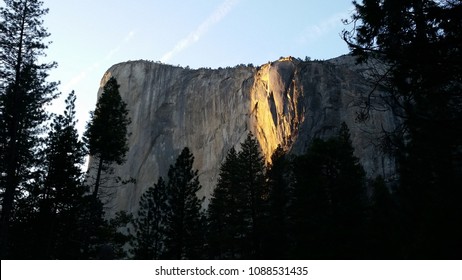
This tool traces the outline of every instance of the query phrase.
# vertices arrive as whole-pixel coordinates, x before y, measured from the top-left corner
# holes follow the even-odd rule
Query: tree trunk
[[[12,121],[10,131],[11,132],[9,144],[6,151],[7,155],[6,186],[2,206],[2,212],[0,224],[1,225],[0,236],[0,256],[2,260],[7,256],[8,242],[8,235],[10,223],[11,213],[13,209],[14,195],[19,183],[17,179],[17,172],[19,163],[18,160],[18,149],[17,144],[19,124],[20,122],[17,107],[13,111]],[[13,106],[17,106],[20,102],[22,97],[20,87],[21,71],[21,67],[23,63],[22,53],[24,37],[25,21],[27,14],[27,1],[25,1],[21,21],[21,28],[18,46],[18,50],[15,69],[15,78],[12,93],[14,97],[14,102]]]
[[[103,160],[100,156],[97,172],[97,175],[95,185],[94,191],[93,195],[95,199],[97,199],[99,187],[100,185],[101,175],[103,164]]]

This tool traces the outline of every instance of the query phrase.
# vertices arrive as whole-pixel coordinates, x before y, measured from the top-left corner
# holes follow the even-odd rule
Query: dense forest
[[[0,255],[2,259],[460,259],[462,244],[462,187],[462,19],[462,2],[458,0],[433,1],[427,0],[366,0],[354,3],[355,9],[351,19],[346,19],[343,39],[359,62],[380,61],[381,66],[368,77],[374,87],[358,108],[357,122],[366,122],[374,108],[371,101],[379,99],[402,123],[393,131],[383,131],[380,140],[384,151],[396,159],[398,179],[392,186],[387,178],[368,178],[354,153],[347,124],[341,124],[335,136],[328,139],[314,139],[303,154],[295,155],[278,146],[269,163],[265,162],[257,141],[250,132],[246,139],[228,152],[220,167],[219,178],[209,201],[196,196],[201,187],[192,152],[186,146],[171,165],[165,177],[159,177],[141,196],[138,212],[133,215],[121,211],[109,220],[105,214],[107,195],[113,189],[126,183],[115,176],[113,166],[123,164],[128,150],[128,108],[120,97],[118,81],[114,78],[107,80],[82,138],[77,133],[75,110],[76,93],[68,93],[65,111],[58,115],[47,112],[46,105],[59,96],[56,82],[47,81],[49,71],[57,67],[55,62],[39,63],[48,46],[45,40],[49,35],[41,19],[48,11],[39,0],[4,0],[5,4],[0,10],[0,196],[1,202]],[[93,170],[83,171],[85,157],[91,155]]]

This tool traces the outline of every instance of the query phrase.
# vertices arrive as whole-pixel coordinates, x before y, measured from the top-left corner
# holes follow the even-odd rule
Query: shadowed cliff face
[[[257,138],[268,162],[279,143],[288,151],[298,154],[303,152],[314,137],[326,138],[335,134],[343,121],[350,127],[353,144],[360,159],[369,176],[393,174],[395,168],[392,160],[381,154],[373,140],[383,128],[392,128],[396,122],[388,112],[374,112],[367,123],[355,123],[360,97],[372,90],[349,59],[335,60],[331,62],[304,62],[287,58],[257,67],[239,67],[215,70],[202,69],[192,70],[144,61],[127,62],[115,65],[108,70],[101,81],[101,88],[112,75],[118,80],[122,97],[127,104],[132,122],[130,126],[129,150],[126,163],[116,167],[116,175],[126,178],[133,177],[138,182],[118,189],[111,203],[113,211],[121,210],[136,211],[141,194],[161,176],[166,176],[169,167],[184,147],[188,145],[195,157],[195,166],[199,171],[199,178],[203,188],[199,196],[209,197],[217,180],[220,165],[231,147],[238,147],[250,130]]]

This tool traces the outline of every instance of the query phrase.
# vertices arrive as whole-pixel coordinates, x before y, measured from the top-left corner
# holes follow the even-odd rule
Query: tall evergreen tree
[[[265,175],[265,163],[258,142],[250,132],[241,146],[241,150],[238,154],[239,169],[239,173],[241,177],[241,181],[239,185],[243,205],[242,212],[243,210],[244,222],[248,228],[248,232],[244,233],[249,243],[248,252],[246,258],[261,258],[262,248],[260,237],[262,233],[265,202],[268,196],[268,192],[266,188]]]
[[[162,177],[160,177],[157,183],[145,191],[140,199],[137,216],[133,223],[135,233],[132,244],[132,252],[134,259],[161,259],[164,248],[165,230],[165,216],[167,212],[166,201],[166,184]]]
[[[212,257],[219,258],[245,259],[262,257],[262,241],[265,217],[267,214],[266,201],[268,197],[268,192],[266,188],[265,164],[257,141],[250,132],[241,146],[241,150],[237,155],[235,149],[231,149],[221,167],[217,186],[212,196],[208,211],[209,233],[209,241]]]
[[[83,185],[81,166],[84,160],[85,152],[84,145],[79,139],[75,125],[75,96],[72,92],[66,100],[66,108],[65,113],[54,118],[44,149],[43,163],[38,166],[43,174],[43,178],[33,183],[28,195],[18,198],[11,228],[12,233],[9,257],[20,259],[82,259],[107,258],[102,248],[110,248],[111,257],[123,257],[122,247],[126,241],[124,235],[119,231],[119,227],[123,226],[124,216],[119,214],[116,218],[109,221],[104,220],[104,213],[100,201],[92,196],[87,195],[87,188]]]
[[[347,126],[343,123],[338,136],[327,140],[315,139],[305,155],[298,157],[294,162],[294,194],[290,214],[292,218],[291,229],[293,233],[292,250],[291,254],[296,258],[314,258],[318,259],[347,258],[359,258],[363,255],[361,234],[364,230],[365,199],[364,184],[365,173],[354,154]]]
[[[203,243],[204,245],[204,218],[201,209],[202,200],[197,197],[197,193],[201,188],[198,178],[198,171],[193,169],[194,156],[186,146],[176,160],[175,165],[171,165],[168,174],[167,191],[168,195],[167,199],[168,209],[166,217],[166,235],[165,248],[166,250],[165,257],[173,259],[195,259],[202,258],[204,254]]]
[[[396,1],[389,0],[381,1],[368,0],[361,3],[354,2],[356,10],[351,19],[356,25],[352,31],[344,33],[344,37],[350,48],[361,60],[380,59],[388,68],[377,77],[377,83],[389,93],[382,96],[395,114],[402,118],[404,129],[400,131],[396,138],[401,186],[399,190],[408,216],[408,223],[413,225],[406,243],[410,246],[406,250],[414,257],[442,258],[451,257],[460,257],[460,251],[453,249],[461,246],[462,223],[458,217],[462,214],[462,208],[457,198],[462,194],[462,188],[457,184],[462,178],[461,164],[462,152],[462,43],[461,26],[462,2],[457,0],[439,1],[426,0]]]
[[[41,144],[40,134],[42,133],[42,126],[48,118],[44,106],[57,96],[55,92],[56,83],[48,83],[46,80],[49,70],[55,67],[55,63],[38,64],[38,58],[44,55],[47,44],[42,41],[49,36],[44,26],[42,18],[49,10],[42,8],[43,2],[36,0],[5,0],[5,7],[0,8],[0,49],[0,168],[1,172],[0,185],[3,193],[0,238],[0,253],[3,257],[7,255],[8,237],[8,230],[14,205],[15,197],[20,187],[32,179],[33,168],[38,160],[36,153]]]
[[[268,183],[268,190],[269,194],[266,211],[267,213],[264,218],[264,230],[265,234],[264,247],[264,254],[265,258],[274,259],[280,259],[289,258],[287,249],[289,245],[288,240],[288,226],[290,217],[288,215],[288,209],[292,192],[289,179],[290,175],[290,162],[283,148],[279,145],[271,157],[271,162],[268,167],[266,176]]]
[[[234,259],[239,257],[244,246],[242,243],[243,221],[243,211],[242,207],[237,207],[242,204],[243,199],[241,190],[239,186],[241,181],[238,157],[236,150],[232,147],[228,152],[225,160],[220,167],[220,171],[217,185],[212,194],[208,208],[207,216],[208,218],[208,241],[211,257],[221,259]]]
[[[79,140],[79,136],[76,128],[75,107],[76,96],[72,91],[65,101],[66,105],[66,109],[63,115],[56,116],[53,122],[52,128],[47,139],[47,145],[45,149],[45,156],[44,167],[46,172],[44,181],[37,194],[39,201],[39,223],[43,229],[36,233],[44,237],[38,243],[44,247],[39,250],[44,258],[62,258],[64,253],[69,246],[68,242],[70,233],[75,230],[79,206],[86,191],[82,183],[83,177],[82,171],[82,166],[84,162],[85,152],[83,143]]]
[[[125,156],[128,149],[127,143],[128,139],[127,127],[130,122],[125,102],[121,98],[119,91],[119,87],[116,78],[112,77],[106,82],[102,93],[97,103],[95,111],[91,113],[91,118],[87,125],[84,136],[90,155],[97,161],[96,176],[93,188],[93,197],[98,197],[101,184],[102,172],[111,164],[122,164],[125,160]]]
[[[81,230],[78,226],[78,221],[82,213],[82,204],[85,200],[84,196],[86,191],[82,182],[83,174],[81,170],[84,160],[85,153],[83,144],[79,139],[75,126],[76,122],[75,115],[75,95],[73,91],[66,100],[66,108],[64,114],[55,116],[46,140],[46,145],[43,152],[43,162],[38,166],[43,174],[41,179],[36,181],[27,196],[18,199],[19,206],[23,209],[14,213],[15,222],[11,229],[14,234],[11,241],[14,251],[14,258],[41,259],[57,259],[80,258],[80,245],[76,233]]]
[[[102,231],[98,233],[99,244],[97,246],[96,259],[128,259],[128,253],[126,249],[126,245],[130,243],[132,237],[129,230],[130,225],[133,224],[133,215],[128,213],[124,211],[119,211],[115,213],[114,217],[104,221],[102,224]]]
[[[372,194],[370,200],[370,204],[368,213],[367,232],[366,240],[368,249],[367,254],[368,259],[402,259],[406,257],[402,250],[403,246],[401,237],[405,231],[405,225],[403,224],[400,206],[396,201],[396,196],[394,193],[390,193],[383,178],[379,177],[372,181],[370,186]]]
[[[83,245],[84,257],[109,258],[122,257],[124,251],[120,248],[127,241],[125,235],[114,226],[114,223],[125,223],[129,221],[125,218],[126,214],[122,212],[116,220],[108,221],[104,219],[104,207],[110,201],[112,193],[111,189],[115,185],[107,185],[105,191],[101,191],[101,186],[106,183],[113,184],[121,183],[120,178],[112,176],[113,172],[112,164],[122,164],[125,160],[125,156],[128,149],[128,127],[130,121],[126,104],[122,99],[119,92],[119,87],[116,78],[112,77],[106,82],[102,93],[98,100],[95,111],[90,113],[90,120],[87,124],[84,136],[84,141],[90,155],[96,164],[91,164],[90,168],[96,167],[96,175],[93,179],[95,184],[91,186],[93,190],[91,198],[87,197],[82,211],[81,222],[82,225],[89,224],[85,227],[81,237]],[[122,181],[122,184],[127,183]]]
[[[51,208],[57,208],[53,211],[61,212],[73,207],[85,192],[81,185],[83,175],[81,170],[86,153],[83,142],[80,139],[76,128],[75,103],[76,97],[74,92],[71,92],[65,101],[66,107],[64,115],[60,115],[55,118],[52,124],[52,130],[49,134],[47,140],[47,145],[45,149],[45,162],[46,174],[42,194],[42,201],[50,201],[45,204],[56,204]]]

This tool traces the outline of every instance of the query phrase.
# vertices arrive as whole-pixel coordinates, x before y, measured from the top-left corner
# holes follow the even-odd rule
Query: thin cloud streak
[[[338,27],[342,25],[342,19],[346,19],[350,17],[351,10],[348,11],[337,13],[329,17],[314,25],[309,26],[305,28],[298,40],[299,43],[304,45],[306,44],[310,44],[331,31],[333,29]]]
[[[226,17],[226,16],[233,8],[239,1],[237,0],[225,0],[214,12],[193,31],[189,35],[178,42],[171,50],[166,53],[161,57],[161,61],[167,62],[171,59],[176,55],[198,41],[207,31],[220,21]]]
[[[67,93],[71,91],[74,86],[78,84],[88,76],[88,74],[92,72],[100,66],[100,63],[94,63],[94,64],[86,69],[81,71],[81,72],[70,79],[67,83],[63,85],[62,89],[64,93]]]
[[[136,32],[137,31],[133,30],[131,31],[125,36],[124,41],[127,42],[131,41],[134,36],[135,36]]]
[[[123,46],[131,41],[135,35],[135,31],[133,30],[132,30],[125,36],[121,43],[112,49],[108,51],[104,58],[98,62],[96,62],[92,65],[83,70],[79,73],[73,77],[67,82],[64,84],[62,88],[63,92],[70,92],[74,86],[78,84],[83,80],[91,73],[100,67],[103,61],[107,61],[109,60],[122,49]]]

